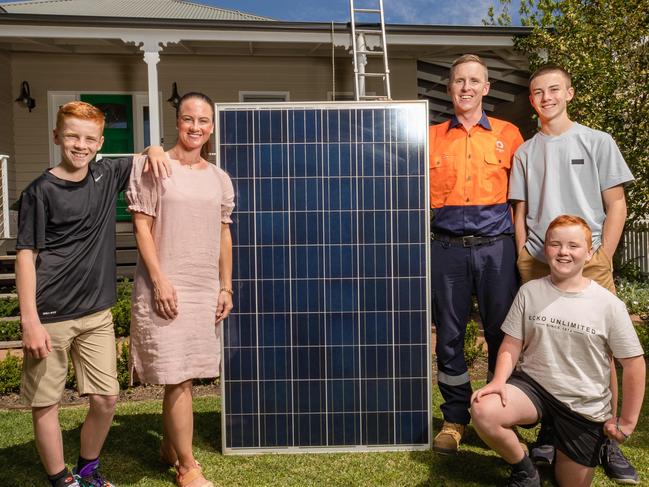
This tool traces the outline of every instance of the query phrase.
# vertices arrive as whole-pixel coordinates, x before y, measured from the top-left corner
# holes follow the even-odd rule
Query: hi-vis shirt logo
[[[498,140],[496,142],[496,151],[499,152],[504,152],[505,148],[505,144],[502,141]]]

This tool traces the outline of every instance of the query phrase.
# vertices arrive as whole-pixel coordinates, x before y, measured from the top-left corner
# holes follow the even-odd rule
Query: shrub
[[[0,300],[0,317],[10,317],[19,315],[19,303],[17,298],[6,297],[1,299]]]
[[[129,343],[125,340],[117,344],[117,377],[119,385],[121,389],[126,389],[130,388],[129,359]]]
[[[22,337],[20,321],[18,320],[13,320],[11,321],[0,321],[0,341],[19,341]]]
[[[124,337],[129,336],[130,332],[131,308],[131,301],[132,283],[127,279],[125,278],[118,283],[117,292],[117,300],[112,309],[113,321],[115,329],[115,333],[117,337]]]
[[[624,279],[619,279],[616,284],[617,295],[625,304],[629,313],[638,315],[644,320],[649,320],[649,283],[640,281],[632,281]]]
[[[68,356],[68,368],[66,378],[65,387],[68,389],[77,389],[77,382],[74,368],[73,363],[69,354]]]
[[[13,392],[18,392],[20,387],[22,364],[22,360],[18,357],[8,353],[4,360],[0,361],[0,394],[5,394]]]
[[[465,361],[468,367],[471,367],[476,360],[484,355],[482,345],[478,343],[479,335],[479,326],[475,320],[470,320],[467,324],[464,342],[464,355]]]

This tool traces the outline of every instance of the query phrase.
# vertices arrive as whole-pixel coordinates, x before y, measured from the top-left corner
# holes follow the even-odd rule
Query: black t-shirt
[[[63,180],[46,171],[23,191],[19,203],[18,231],[16,249],[34,249],[38,251],[36,263],[36,304],[41,322],[58,322],[90,314],[112,306],[116,298],[115,230],[117,195],[128,183],[132,162],[130,158],[106,159],[90,162],[88,173],[84,180],[77,182]]]

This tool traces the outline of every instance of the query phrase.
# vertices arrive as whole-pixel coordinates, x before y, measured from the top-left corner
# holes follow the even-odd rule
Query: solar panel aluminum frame
[[[432,423],[432,341],[431,330],[427,326],[426,341],[426,372],[428,393],[427,402],[427,443],[416,444],[348,445],[249,447],[228,447],[226,419],[227,401],[225,379],[225,349],[224,332],[225,326],[221,326],[221,423],[222,453],[228,455],[249,455],[269,453],[283,453],[287,454],[306,453],[369,452],[408,451],[425,451],[431,449],[433,432]],[[414,101],[397,101],[381,102],[371,101],[361,102],[355,101],[343,102],[339,101],[325,102],[225,103],[215,105],[215,138],[216,166],[222,167],[220,142],[220,113],[226,111],[283,110],[310,109],[350,110],[383,109],[400,106],[411,106],[414,111],[418,111],[425,129],[424,142],[424,187],[427,195],[430,188],[428,162],[429,153],[428,126],[428,103],[425,99]],[[425,311],[426,323],[432,324],[431,303],[430,256],[430,218],[424,218],[425,286]]]

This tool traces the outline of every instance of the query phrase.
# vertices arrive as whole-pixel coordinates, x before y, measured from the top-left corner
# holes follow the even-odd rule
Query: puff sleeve
[[[232,223],[231,215],[235,206],[234,201],[234,190],[232,182],[230,178],[226,172],[219,168],[218,173],[221,184],[223,197],[222,196],[221,211],[221,223],[228,224]]]
[[[126,197],[129,212],[140,212],[155,217],[158,203],[158,198],[159,194],[158,185],[153,174],[153,171],[143,172],[147,160],[147,156],[134,156],[128,187],[126,191]]]

